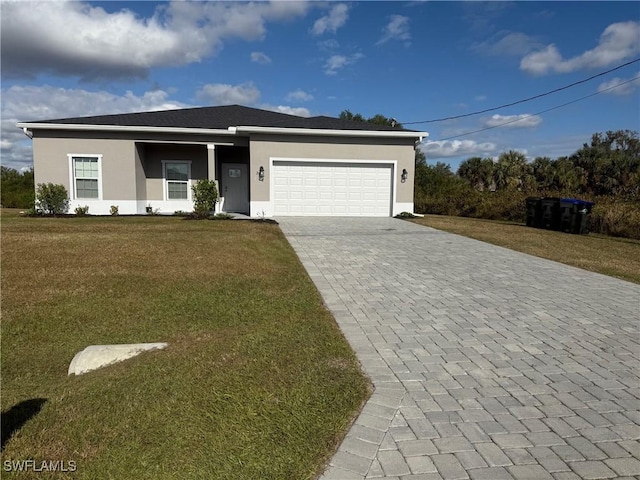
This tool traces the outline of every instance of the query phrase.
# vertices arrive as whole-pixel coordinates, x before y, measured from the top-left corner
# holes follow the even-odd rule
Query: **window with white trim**
[[[190,162],[165,161],[164,164],[165,169],[166,189],[165,195],[167,200],[188,200],[189,198]]]
[[[100,199],[100,160],[99,156],[72,156],[73,179],[75,198],[96,199]]]

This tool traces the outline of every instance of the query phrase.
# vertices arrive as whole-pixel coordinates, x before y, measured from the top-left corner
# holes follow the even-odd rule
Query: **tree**
[[[553,161],[548,157],[537,157],[531,164],[537,187],[544,190],[551,188],[553,180]]]
[[[582,148],[575,152],[570,158],[574,166],[581,168],[584,176],[583,192],[599,195],[630,195],[637,198],[638,192],[638,178],[640,174],[640,142],[637,132],[629,130],[619,130],[593,134],[590,144],[583,144]]]
[[[495,188],[493,180],[494,170],[495,168],[493,160],[489,158],[473,157],[461,162],[457,171],[457,175],[467,180],[473,188],[480,191]]]
[[[497,189],[529,189],[535,182],[532,173],[531,166],[527,163],[525,155],[517,151],[512,150],[502,153],[499,157],[494,170],[494,180]]]
[[[15,169],[2,166],[0,168],[1,184],[0,188],[1,196],[1,205],[8,208],[32,208],[34,204],[34,193],[35,195],[33,168],[23,172],[19,172]]]
[[[364,122],[366,121],[362,115],[360,114],[356,114],[354,115],[350,110],[346,109],[341,112],[339,116],[340,119],[351,121]]]
[[[380,125],[388,126],[396,128],[402,128],[402,125],[392,118],[385,117],[385,115],[377,114],[372,117],[365,119],[360,113],[354,114],[347,109],[342,111],[339,116],[340,119],[359,122],[365,122],[373,124]]]
[[[58,184],[49,183],[45,184],[38,184],[36,192],[35,208],[45,214],[52,215],[67,213],[69,206],[69,199],[67,191],[64,185]]]

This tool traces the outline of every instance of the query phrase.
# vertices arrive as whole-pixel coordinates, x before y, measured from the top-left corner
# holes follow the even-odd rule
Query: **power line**
[[[462,118],[489,112],[516,105],[523,103],[549,95],[572,87],[589,81],[596,78],[607,74],[627,66],[640,61],[640,57],[633,60],[587,78],[552,90],[544,93],[513,102],[490,108],[470,113],[430,120],[409,122],[398,122],[403,125],[407,125],[427,123],[433,123]]]
[[[544,110],[536,113],[524,115],[514,120],[508,121],[500,124],[487,127],[477,130],[443,138],[437,141],[444,141],[486,131],[492,129],[501,127],[521,121],[527,118],[549,112],[569,105],[600,94],[619,87],[626,84],[640,79],[640,75],[639,75],[629,80],[625,81],[613,86],[579,98]]]

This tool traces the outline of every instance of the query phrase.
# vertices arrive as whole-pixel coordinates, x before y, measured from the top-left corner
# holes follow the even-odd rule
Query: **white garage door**
[[[297,161],[276,161],[272,167],[274,215],[289,216],[305,216],[309,215],[324,216],[391,216],[392,184],[392,169],[390,164],[305,162]]]

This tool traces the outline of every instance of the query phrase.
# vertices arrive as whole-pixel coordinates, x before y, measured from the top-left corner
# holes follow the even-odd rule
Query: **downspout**
[[[30,138],[31,140],[33,137],[33,132],[29,130],[28,129],[27,127],[23,127],[22,129],[24,134]]]

